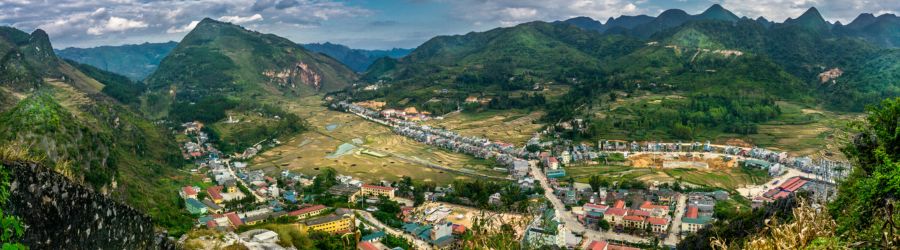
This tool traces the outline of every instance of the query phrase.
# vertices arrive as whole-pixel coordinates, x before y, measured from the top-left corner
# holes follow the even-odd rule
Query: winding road
[[[570,212],[566,210],[565,206],[561,200],[554,194],[546,176],[537,165],[535,161],[530,161],[531,173],[544,189],[544,194],[547,200],[549,200],[554,207],[556,216],[564,225],[564,229],[559,232],[563,234],[570,232],[583,235],[586,242],[594,240],[616,241],[634,243],[649,243],[647,239],[640,237],[626,234],[622,234],[609,231],[599,231],[587,228]]]

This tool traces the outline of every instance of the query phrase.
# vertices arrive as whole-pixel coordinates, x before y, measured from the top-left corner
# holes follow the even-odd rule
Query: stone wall
[[[137,210],[108,198],[78,184],[73,183],[63,176],[38,164],[28,164],[15,162],[1,163],[10,172],[10,198],[2,211],[19,217],[27,227],[25,236],[21,242],[32,249],[174,249],[172,242],[154,230],[154,225],[149,217]]]

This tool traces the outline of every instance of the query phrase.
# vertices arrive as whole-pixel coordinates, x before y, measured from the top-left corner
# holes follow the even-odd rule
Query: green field
[[[746,170],[739,168],[733,168],[726,170],[703,170],[682,168],[670,169],[646,168],[641,168],[619,165],[574,165],[565,167],[568,176],[573,178],[579,182],[587,182],[589,177],[595,175],[605,177],[614,180],[636,180],[651,184],[654,182],[672,182],[679,180],[683,183],[691,184],[696,186],[715,187],[729,190],[733,190],[744,185],[754,185],[764,183],[770,179],[765,171],[759,170]]]

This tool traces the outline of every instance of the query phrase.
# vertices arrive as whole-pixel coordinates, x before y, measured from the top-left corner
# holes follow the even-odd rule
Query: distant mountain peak
[[[820,13],[815,7],[811,7],[799,17],[795,20],[801,21],[802,20],[807,20],[819,22],[819,21],[823,22],[827,22],[825,20]]]
[[[718,4],[714,4],[698,16],[702,19],[724,20],[727,21],[737,21],[741,19],[736,15],[730,11]]]
[[[664,11],[657,17],[658,19],[677,18],[688,16],[690,16],[688,13],[683,10],[679,9],[669,9],[665,11]]]
[[[823,18],[819,12],[815,7],[811,7],[805,12],[800,16],[795,19],[789,18],[783,23],[789,25],[795,25],[810,29],[817,30],[826,30],[830,28],[830,24]]]

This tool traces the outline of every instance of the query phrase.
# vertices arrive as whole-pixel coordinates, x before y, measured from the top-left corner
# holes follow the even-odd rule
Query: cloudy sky
[[[886,0],[364,0],[348,1],[326,0],[53,0],[0,0],[0,25],[12,26],[29,32],[40,27],[48,32],[56,48],[73,47],[87,47],[152,42],[179,41],[202,18],[207,17],[239,24],[251,29],[283,36],[300,43],[332,41],[356,48],[379,49],[398,47],[412,48],[437,35],[460,34],[537,20],[553,21],[578,16],[587,16],[600,20],[623,15],[647,14],[654,16],[666,9],[679,8],[693,14],[701,12],[713,3],[718,3],[739,15],[753,17],[763,16],[770,20],[781,22],[786,18],[798,16],[814,5],[830,22],[839,21],[846,24],[860,13],[900,13],[900,1]]]

